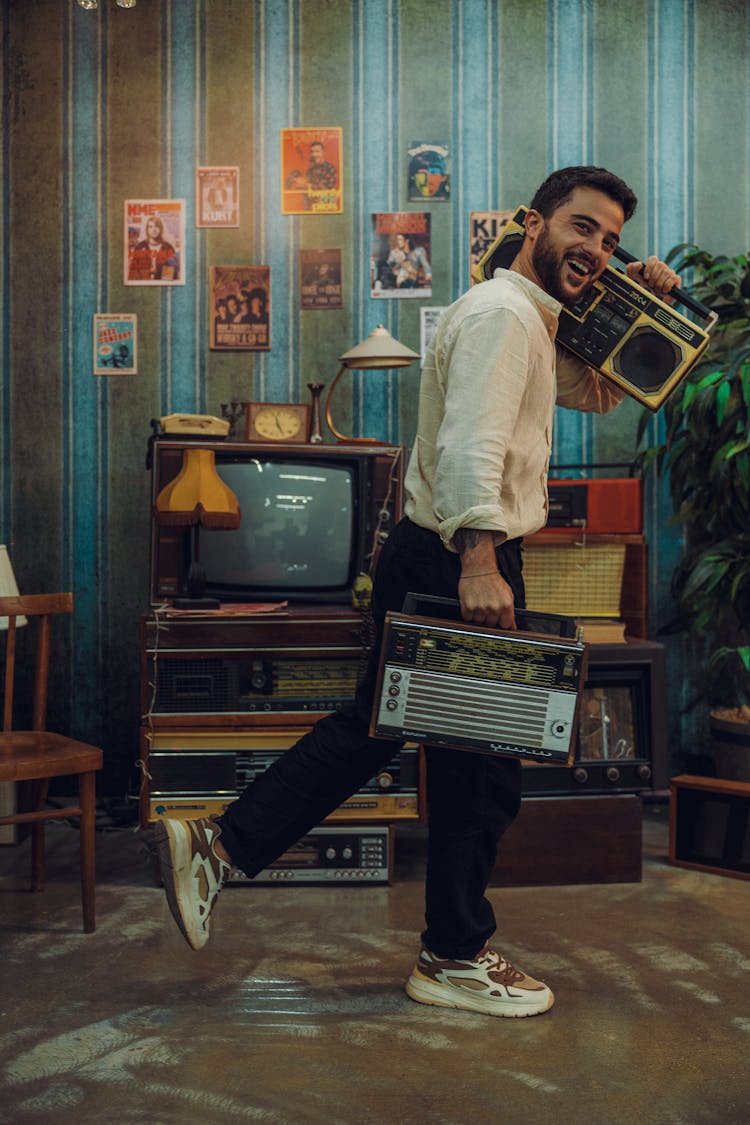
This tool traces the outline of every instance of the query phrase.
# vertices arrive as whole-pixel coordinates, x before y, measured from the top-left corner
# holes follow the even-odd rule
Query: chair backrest
[[[0,597],[0,617],[8,617],[8,628],[6,640],[3,713],[3,731],[13,730],[13,708],[15,677],[16,639],[16,621],[17,617],[38,618],[34,683],[32,730],[44,730],[46,726],[48,680],[50,653],[50,619],[53,614],[71,613],[73,609],[73,597],[71,592],[54,594]]]

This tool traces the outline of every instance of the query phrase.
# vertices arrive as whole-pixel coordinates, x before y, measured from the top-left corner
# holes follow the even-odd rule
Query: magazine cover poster
[[[196,172],[196,224],[197,228],[214,227],[239,227],[239,167],[197,167]]]
[[[341,248],[301,249],[299,253],[300,309],[334,309],[343,307],[342,285]]]
[[[129,285],[184,285],[185,200],[126,200],[124,205],[125,221],[124,284]]]
[[[515,209],[492,211],[474,211],[469,214],[469,285],[476,284],[472,276],[473,270],[492,244],[500,235],[503,229],[513,217]]]
[[[449,146],[447,142],[434,143],[415,141],[408,147],[408,200],[419,201],[426,199],[439,200],[450,200],[450,173]]]
[[[210,348],[214,350],[232,350],[265,351],[270,350],[270,267],[266,265],[251,266],[211,266],[210,277],[209,310],[211,319]]]
[[[281,130],[281,214],[334,214],[343,212],[342,171],[341,167],[342,131],[340,127],[286,128]]]
[[[371,214],[371,297],[376,298],[387,298],[430,297],[432,293],[431,276],[430,214],[426,212],[389,212]]]
[[[137,314],[95,314],[93,320],[93,373],[97,375],[120,374],[128,375],[137,373]]]

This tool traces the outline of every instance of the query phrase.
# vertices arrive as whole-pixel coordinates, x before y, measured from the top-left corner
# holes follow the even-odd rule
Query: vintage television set
[[[200,561],[206,573],[206,593],[225,603],[287,601],[291,604],[350,604],[357,575],[368,572],[382,542],[402,514],[404,459],[402,447],[379,444],[341,444],[214,442],[153,438],[149,448],[152,506],[159,493],[181,471],[184,449],[198,445],[213,450],[217,472],[239,499],[241,522],[237,530],[200,529]],[[152,522],[150,594],[153,606],[183,594],[191,560],[192,540],[189,529]]]

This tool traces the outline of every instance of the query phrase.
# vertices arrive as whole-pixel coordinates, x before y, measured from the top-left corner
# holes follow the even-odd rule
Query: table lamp
[[[184,449],[182,466],[177,476],[160,491],[154,505],[154,516],[159,524],[193,528],[191,560],[186,583],[186,597],[174,598],[173,605],[179,609],[210,609],[219,607],[219,600],[205,596],[206,573],[200,562],[199,547],[199,528],[231,530],[239,527],[241,517],[238,500],[216,471],[214,450],[196,447]]]
[[[349,437],[341,433],[335,426],[332,419],[331,405],[334,391],[344,371],[348,369],[383,370],[410,365],[419,355],[396,340],[383,325],[379,324],[366,339],[343,354],[339,358],[341,366],[329,390],[326,402],[325,414],[328,427],[339,441],[359,443],[376,441],[371,438]]]

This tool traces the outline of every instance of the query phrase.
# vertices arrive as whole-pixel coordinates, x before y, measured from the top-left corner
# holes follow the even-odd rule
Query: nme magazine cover
[[[137,374],[137,319],[136,314],[94,314],[93,325],[94,375],[121,374]]]
[[[270,267],[266,265],[251,266],[211,266],[210,277],[209,312],[211,319],[210,348],[214,350],[232,350],[265,351],[270,349]]]
[[[331,309],[343,307],[341,258],[342,253],[340,248],[328,249],[301,249],[299,253],[300,309]]]
[[[414,141],[408,148],[408,200],[419,201],[426,198],[434,200],[448,200],[450,196],[450,175],[449,146],[447,142],[434,143]]]
[[[317,128],[286,128],[281,130],[281,214],[334,214],[343,212],[342,172],[341,165],[342,131],[341,127],[321,127]]]
[[[430,214],[426,212],[392,212],[371,214],[371,298],[384,298],[430,297],[432,293],[431,276]]]
[[[469,219],[469,285],[476,284],[472,275],[474,269],[491,245],[500,235],[503,229],[512,218],[515,213],[515,209],[492,211],[478,211],[470,212]]]
[[[239,167],[197,167],[196,172],[196,224],[197,228],[214,227],[239,227]]]
[[[185,200],[125,200],[125,221],[124,284],[129,285],[184,285]]]

